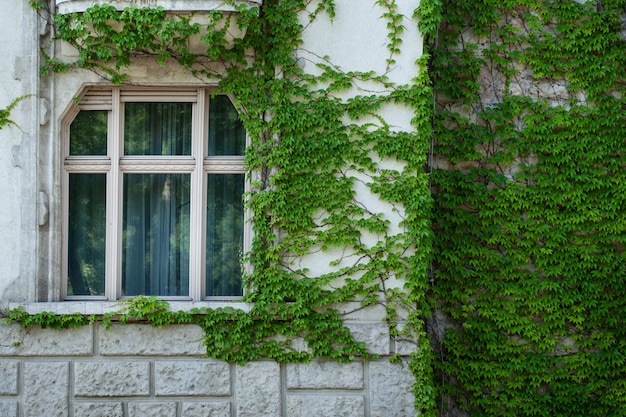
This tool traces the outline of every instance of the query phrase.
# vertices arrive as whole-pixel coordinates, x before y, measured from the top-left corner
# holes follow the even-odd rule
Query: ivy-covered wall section
[[[435,96],[433,186],[435,201],[433,224],[435,238],[433,292],[433,307],[440,311],[430,320],[440,392],[440,414],[451,416],[613,416],[626,414],[626,253],[626,96],[626,2],[622,0],[592,1],[446,1],[431,1],[423,10]]]

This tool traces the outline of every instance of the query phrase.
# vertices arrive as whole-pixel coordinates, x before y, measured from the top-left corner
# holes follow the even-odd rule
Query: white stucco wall
[[[421,57],[423,50],[423,41],[417,27],[417,21],[412,17],[419,4],[418,0],[397,1],[398,13],[404,16],[400,23],[404,28],[401,35],[402,41],[400,45],[401,53],[392,55],[388,49],[388,20],[382,16],[387,11],[374,1],[336,0],[336,17],[331,21],[322,15],[311,24],[308,23],[308,16],[302,13],[303,35],[303,47],[297,53],[305,71],[314,74],[319,73],[319,69],[314,66],[318,63],[331,64],[346,72],[351,71],[369,72],[373,71],[378,75],[386,75],[390,81],[399,85],[408,85],[417,74],[416,60]],[[410,122],[414,110],[397,106],[391,106],[381,110],[380,115],[392,126],[402,129],[411,129]],[[369,95],[383,92],[380,85],[361,81],[357,83],[358,88],[350,92],[346,92],[346,96],[355,95]],[[308,10],[313,11],[320,1],[316,0],[309,4]],[[391,59],[396,62],[388,65],[386,60]],[[328,56],[328,61],[320,59]]]
[[[404,26],[400,54],[391,54],[388,48],[388,20],[382,16],[387,10],[373,1],[336,0],[336,16],[331,20],[322,14],[311,23],[307,14],[300,15],[303,28],[303,46],[296,52],[301,66],[307,73],[316,75],[322,73],[317,64],[330,65],[345,72],[373,72],[377,75],[387,77],[389,81],[398,85],[408,85],[417,75],[418,68],[415,61],[422,55],[422,39],[417,27],[417,22],[412,17],[419,1],[398,1],[398,12],[404,16],[400,24]],[[403,217],[402,209],[382,200],[367,187],[375,173],[360,173],[353,170],[345,173],[358,179],[355,184],[356,200],[371,212],[381,214],[389,223],[388,235],[394,235],[405,231],[399,226]],[[300,257],[293,262],[297,267],[311,271],[311,275],[328,273],[341,267],[351,267],[359,263],[360,255],[349,256],[342,248],[335,248],[324,253],[318,252]],[[414,108],[388,103],[375,112],[390,126],[391,131],[412,131],[411,120],[414,116]],[[361,95],[389,94],[379,83],[355,80],[355,88],[338,93],[339,97],[346,99]],[[402,171],[403,164],[398,161],[377,159],[380,168]],[[378,244],[383,235],[364,234],[361,241],[370,247]],[[362,117],[360,122],[381,126],[380,120],[372,117]],[[402,287],[403,283],[389,279],[386,284],[390,287]],[[315,0],[308,5],[307,10],[313,13],[320,1]],[[343,260],[338,264],[328,265],[337,259]],[[388,64],[388,60],[396,61]]]
[[[2,235],[0,242],[0,253],[2,257],[0,264],[0,307],[6,300],[31,299],[35,296],[35,284],[34,277],[37,263],[36,184],[37,173],[36,154],[37,127],[38,49],[38,32],[35,16],[27,1],[12,1],[3,3],[3,12],[0,16],[0,45],[2,45],[2,59],[0,59],[0,108],[4,108],[19,96],[29,95],[12,111],[11,118],[16,124],[3,128],[0,132],[0,227]]]

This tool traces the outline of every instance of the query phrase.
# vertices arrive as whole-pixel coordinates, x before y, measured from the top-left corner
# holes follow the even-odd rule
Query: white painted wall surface
[[[3,11],[0,15],[0,43],[2,50],[2,57],[0,61],[0,108],[5,108],[17,97],[30,94],[12,111],[11,118],[18,126],[12,125],[0,130],[0,237],[0,308],[7,300],[33,299],[35,295],[34,278],[37,261],[36,185],[37,95],[37,78],[38,32],[35,23],[35,14],[26,0],[3,1]]]

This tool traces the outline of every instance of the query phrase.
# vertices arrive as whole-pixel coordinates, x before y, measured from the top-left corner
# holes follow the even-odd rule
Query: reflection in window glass
[[[124,155],[191,155],[192,116],[192,103],[125,103],[124,131]]]
[[[207,194],[206,279],[206,296],[237,296],[242,295],[241,271],[241,259],[243,248],[243,229],[244,217],[242,197],[244,190],[244,174],[208,174]]]
[[[108,112],[103,110],[91,111],[84,110],[79,112],[70,125],[70,155],[82,156],[91,155],[107,155],[107,120]]]
[[[188,295],[189,288],[190,176],[186,174],[128,174],[124,176],[123,207],[122,288],[123,295],[128,296],[143,294],[162,296],[181,296]]]
[[[209,106],[209,144],[208,155],[211,156],[244,156],[245,142],[246,136],[244,127],[235,108],[228,97],[224,95],[219,95],[211,99]]]
[[[69,174],[69,211],[68,234],[68,270],[67,295],[104,295],[105,268],[106,200],[106,174]]]

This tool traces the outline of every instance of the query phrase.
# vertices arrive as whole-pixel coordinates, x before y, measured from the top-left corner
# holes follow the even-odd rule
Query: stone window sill
[[[30,314],[35,314],[43,312],[50,312],[60,315],[78,313],[85,315],[101,315],[118,311],[125,306],[119,302],[97,301],[65,301],[63,302],[33,302],[27,303],[11,302],[8,309],[13,309],[21,307]],[[231,301],[168,301],[170,311],[190,311],[195,308],[208,308],[212,309],[223,308],[231,308],[247,312],[251,310],[252,305],[248,303]]]

